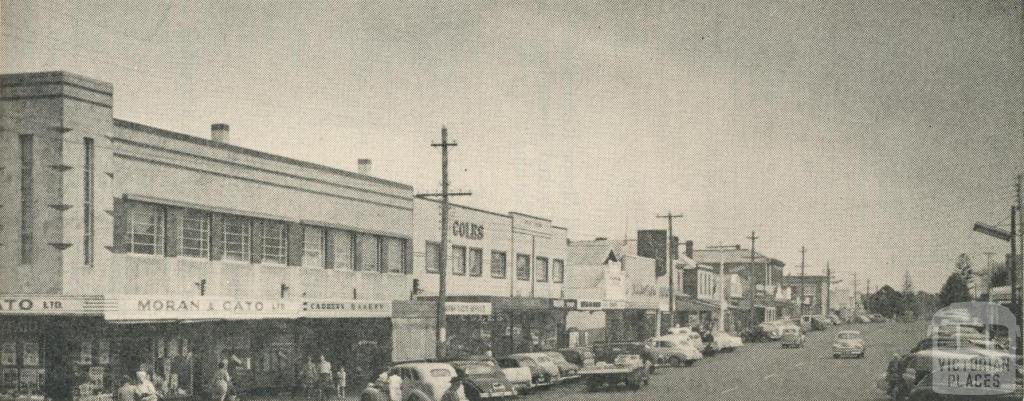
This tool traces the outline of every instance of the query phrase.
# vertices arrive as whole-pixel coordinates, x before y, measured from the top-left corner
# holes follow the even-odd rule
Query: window
[[[557,283],[564,283],[564,261],[560,259],[553,259],[552,262],[552,282]]]
[[[380,251],[379,244],[379,238],[373,235],[360,233],[356,235],[356,259],[357,263],[356,270],[363,271],[380,271],[379,255]]]
[[[384,237],[381,240],[381,253],[383,264],[382,270],[386,272],[395,273],[400,273],[404,272],[405,258],[405,240],[400,238]]]
[[[225,216],[224,223],[224,231],[223,235],[224,241],[224,260],[251,262],[251,227],[250,220],[244,217],[230,216]]]
[[[331,261],[333,268],[337,269],[350,271],[355,269],[355,237],[351,232],[339,230],[328,230],[329,236],[331,255]]]
[[[303,248],[304,246],[302,262],[303,266],[313,268],[330,268],[333,266],[326,266],[326,260],[325,256],[326,246],[326,234],[325,229],[311,226],[303,226],[304,233]]]
[[[94,144],[92,138],[84,138],[83,143],[83,253],[83,264],[87,266],[92,266],[94,258],[94,159]]]
[[[483,254],[482,249],[476,248],[470,248],[467,257],[467,263],[470,276],[475,276],[477,277],[482,276],[482,256]]]
[[[429,242],[428,240],[425,247],[425,269],[427,273],[439,273],[441,265],[441,247],[439,243]]]
[[[285,223],[276,221],[265,221],[263,225],[263,234],[262,232],[263,246],[262,259],[263,263],[278,264],[283,265],[287,264],[287,231]]]
[[[490,265],[491,277],[495,278],[504,279],[506,276],[507,262],[506,253],[498,251],[492,251],[491,256],[491,263]]]
[[[210,240],[210,214],[196,210],[186,210],[182,216],[182,220],[180,236],[181,240],[181,254],[186,257],[201,258],[209,258]]]
[[[452,263],[452,270],[453,274],[458,275],[466,275],[466,248],[462,246],[453,246],[452,249],[451,261]]]
[[[32,263],[33,239],[33,163],[34,159],[33,154],[33,137],[30,135],[20,135],[20,150],[21,172],[20,180],[21,198],[21,223],[20,232],[21,246],[20,251],[22,264],[27,264]]]
[[[523,254],[517,254],[516,262],[517,274],[517,279],[520,280],[526,281],[530,280],[530,256]]]
[[[129,205],[127,230],[128,244],[128,252],[140,254],[163,255],[164,251],[164,209],[158,206],[138,203],[134,203]]]
[[[537,257],[536,267],[537,271],[535,273],[537,283],[538,282],[548,282],[549,278],[548,276],[549,272],[549,266],[548,259],[544,257]]]

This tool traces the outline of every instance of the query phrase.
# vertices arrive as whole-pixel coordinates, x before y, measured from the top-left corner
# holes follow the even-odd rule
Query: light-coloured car
[[[739,337],[726,332],[713,332],[712,334],[714,341],[713,347],[718,351],[724,351],[728,352],[733,350],[736,348],[743,346],[743,340]]]
[[[796,327],[787,327],[782,330],[782,335],[780,339],[782,348],[794,347],[799,348],[803,347],[805,336],[800,328]]]
[[[691,345],[687,336],[675,335],[670,334],[649,339],[647,343],[656,364],[669,364],[675,367],[684,366],[689,366],[703,357],[702,353]]]
[[[455,368],[451,364],[432,362],[414,362],[412,363],[404,363],[396,365],[386,371],[384,377],[390,377],[395,374],[401,378],[401,386],[402,400],[389,400],[388,384],[379,380],[369,385],[360,395],[360,401],[439,401],[450,384],[452,378],[456,376]]]
[[[833,354],[834,358],[849,357],[863,358],[865,354],[865,350],[866,346],[863,337],[859,331],[848,330],[846,331],[840,331],[836,336],[832,344]]]

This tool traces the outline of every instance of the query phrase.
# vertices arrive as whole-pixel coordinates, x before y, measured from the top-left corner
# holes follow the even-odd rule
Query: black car
[[[582,367],[593,365],[595,361],[593,352],[588,347],[575,347],[571,348],[566,348],[558,350],[567,361],[579,366]]]
[[[612,364],[618,355],[638,355],[649,368],[649,373],[654,373],[656,361],[653,354],[645,343],[641,342],[614,342],[610,343],[605,343],[593,344],[594,361]]]
[[[450,362],[456,370],[464,373],[467,378],[480,392],[481,398],[485,399],[502,398],[510,398],[516,395],[512,385],[507,379],[501,369],[493,361],[479,360],[457,360]]]

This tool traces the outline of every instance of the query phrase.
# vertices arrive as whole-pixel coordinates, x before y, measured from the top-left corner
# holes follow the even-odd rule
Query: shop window
[[[360,233],[356,235],[356,256],[357,266],[356,270],[363,271],[380,271],[379,255],[380,257],[379,237],[373,235]]]
[[[452,270],[453,274],[458,275],[466,275],[466,255],[467,249],[462,246],[453,246],[452,249],[451,261],[452,263]]]
[[[557,283],[564,283],[564,261],[560,259],[553,259],[552,262],[552,282]]]
[[[181,252],[182,256],[196,258],[201,258],[205,259],[209,258],[210,244],[210,214],[197,210],[188,210],[183,213],[180,233],[181,245]]]
[[[401,273],[404,271],[405,259],[405,240],[400,238],[384,237],[381,240],[381,253],[383,264],[383,270],[392,273]]]
[[[226,216],[224,220],[224,231],[223,235],[224,241],[224,259],[234,261],[251,262],[251,221],[247,218],[236,216]]]
[[[471,276],[475,276],[477,277],[482,276],[482,257],[483,253],[482,249],[476,248],[470,248],[468,252],[467,259],[467,264],[470,277]]]
[[[335,269],[350,271],[355,269],[355,261],[355,237],[351,232],[339,230],[329,230],[329,243],[331,266]]]
[[[83,264],[87,266],[92,266],[94,257],[94,240],[95,236],[94,217],[94,144],[92,138],[84,138],[83,143],[83,241]]]
[[[42,351],[38,342],[32,341],[22,341],[13,339],[0,342],[0,400],[43,400],[42,387],[45,376],[45,371],[41,364]]]
[[[491,256],[491,262],[490,266],[491,276],[493,278],[503,279],[506,278],[507,270],[507,256],[505,252],[497,251],[492,251]]]
[[[304,235],[303,242],[303,253],[302,262],[303,266],[311,268],[330,268],[333,266],[326,266],[325,252],[326,250],[326,241],[325,229],[319,227],[307,226],[303,226]]]
[[[20,248],[21,264],[27,264],[32,263],[33,243],[33,221],[34,211],[33,207],[34,203],[33,198],[34,189],[33,174],[34,157],[33,150],[33,135],[20,135],[20,152],[21,170],[20,175],[21,203]]]
[[[526,281],[530,281],[530,256],[525,254],[517,254],[516,261],[516,272],[518,280]]]
[[[138,203],[129,204],[127,234],[129,252],[138,254],[163,255],[165,221],[164,210],[161,206]]]
[[[441,265],[441,247],[439,243],[431,242],[425,242],[425,269],[427,273],[439,273]]]
[[[549,282],[549,260],[544,257],[537,257],[536,266],[537,271],[535,273],[537,283],[538,282]]]
[[[276,221],[264,221],[262,237],[263,242],[262,253],[262,259],[263,263],[276,264],[283,265],[287,264],[287,231],[285,223]]]

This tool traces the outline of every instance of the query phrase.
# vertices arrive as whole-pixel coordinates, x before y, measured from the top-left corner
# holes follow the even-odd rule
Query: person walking
[[[347,374],[344,366],[339,363],[338,369],[335,375],[335,383],[336,387],[335,390],[336,396],[340,400],[344,400],[346,396]]]
[[[305,400],[312,400],[316,389],[317,383],[319,380],[318,367],[308,356],[304,365],[300,371],[299,377]]]
[[[148,374],[144,371],[136,371],[135,398],[138,401],[157,401],[159,397],[155,386],[148,378]]]
[[[333,379],[333,371],[331,363],[327,360],[324,355],[320,355],[317,365],[318,380],[317,401],[327,401],[330,393],[334,390]]]
[[[212,381],[212,394],[214,398],[214,401],[225,401],[229,393],[231,385],[231,377],[228,370],[228,364],[225,360],[218,363],[218,369],[214,374]]]
[[[121,377],[122,381],[122,385],[118,388],[116,401],[135,401],[136,386],[134,380],[130,375],[124,375]]]

